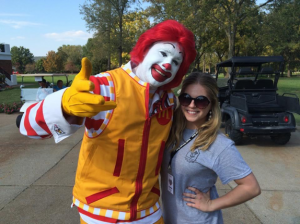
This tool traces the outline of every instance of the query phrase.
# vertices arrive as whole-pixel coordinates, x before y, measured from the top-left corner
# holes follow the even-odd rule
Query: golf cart
[[[284,145],[290,140],[291,132],[296,131],[296,125],[293,113],[300,114],[299,98],[294,94],[289,94],[285,93],[280,96],[277,92],[277,85],[279,78],[283,71],[284,63],[283,57],[279,56],[274,56],[266,57],[262,56],[256,57],[250,57],[235,57],[217,64],[217,70],[216,79],[218,83],[218,77],[224,68],[229,68],[231,72],[228,80],[226,86],[219,87],[219,99],[222,116],[222,121],[225,122],[225,133],[237,144],[241,143],[244,133],[248,136],[267,135],[277,144]]]
[[[58,79],[64,79],[66,84],[65,86],[70,86],[72,80],[69,81],[68,78],[69,75],[60,73],[48,74],[41,73],[39,74],[24,74],[20,75],[22,78],[22,82],[20,86],[21,90],[21,95],[20,97],[22,102],[24,102],[24,103],[20,109],[20,112],[24,113],[28,107],[32,105],[33,104],[37,103],[37,102],[36,98],[39,87],[31,88],[24,88],[25,86],[24,82],[24,78],[33,77],[34,77],[35,81],[38,82],[42,81],[42,79],[46,79],[47,83],[47,88],[45,88],[45,91],[49,94],[53,93],[53,90],[54,78]],[[21,120],[23,114],[20,114],[17,118],[16,123],[18,127]],[[49,80],[53,82],[50,84]]]

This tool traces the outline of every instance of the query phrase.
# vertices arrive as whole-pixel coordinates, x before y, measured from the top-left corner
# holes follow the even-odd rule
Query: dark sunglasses
[[[205,96],[199,96],[195,98],[192,98],[189,94],[185,93],[184,93],[179,96],[179,101],[182,106],[187,106],[191,104],[192,100],[194,100],[194,104],[195,104],[197,108],[201,109],[205,109],[210,103],[209,99]]]

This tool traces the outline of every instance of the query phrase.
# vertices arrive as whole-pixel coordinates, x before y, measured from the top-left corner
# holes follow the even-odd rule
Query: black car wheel
[[[230,119],[228,119],[225,124],[225,132],[229,137],[231,139],[235,142],[236,145],[240,143],[241,143],[243,137],[243,133],[237,130],[233,129],[232,120]]]
[[[291,134],[292,133],[285,133],[277,135],[273,136],[270,136],[273,142],[279,145],[284,145],[290,140]]]
[[[19,129],[20,125],[20,124],[23,114],[21,114],[17,116],[16,121],[16,125]]]

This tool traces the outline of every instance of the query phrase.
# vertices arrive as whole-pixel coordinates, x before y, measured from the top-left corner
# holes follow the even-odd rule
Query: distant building
[[[43,58],[46,59],[48,57],[44,56],[37,56],[35,57],[34,58],[35,63],[36,62],[41,59]]]
[[[10,45],[8,44],[0,44],[0,73],[1,73],[5,75],[7,79],[11,80],[12,68],[11,56],[10,49]]]

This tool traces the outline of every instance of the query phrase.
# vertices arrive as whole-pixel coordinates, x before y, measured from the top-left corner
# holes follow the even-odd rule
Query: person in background
[[[36,97],[36,101],[38,102],[44,100],[49,93],[47,90],[47,83],[45,79],[43,77],[42,81],[40,81],[38,82],[40,86],[37,91]]]
[[[174,111],[174,120],[164,154],[161,172],[162,188],[163,216],[166,224],[199,223],[219,224],[223,222],[221,209],[237,205],[253,198],[260,194],[260,187],[255,177],[250,168],[246,163],[235,146],[233,141],[229,139],[219,131],[221,119],[220,116],[220,110],[217,96],[218,90],[216,81],[208,74],[194,72],[184,79],[179,99],[180,106]],[[218,176],[224,185],[231,181],[235,181],[237,186],[222,197],[219,197],[215,186]]]
[[[53,135],[56,143],[68,137],[80,128],[84,123],[85,129],[79,156],[75,184],[73,191],[73,205],[77,206],[82,224],[87,223],[109,223],[144,224],[163,223],[162,214],[159,202],[160,190],[158,180],[165,143],[168,137],[173,119],[173,112],[175,104],[175,96],[171,89],[180,85],[183,77],[196,56],[194,36],[192,32],[175,20],[167,20],[156,25],[142,34],[130,54],[131,60],[125,65],[119,68],[91,76],[92,66],[88,58],[83,58],[81,71],[77,74],[70,87],[49,95],[45,100],[28,109],[23,116],[20,126],[20,132],[24,135],[34,138],[45,138]]]
[[[53,87],[53,91],[55,92],[62,89],[66,88],[67,87],[63,85],[63,81],[62,80],[58,80],[57,83],[57,85]]]

